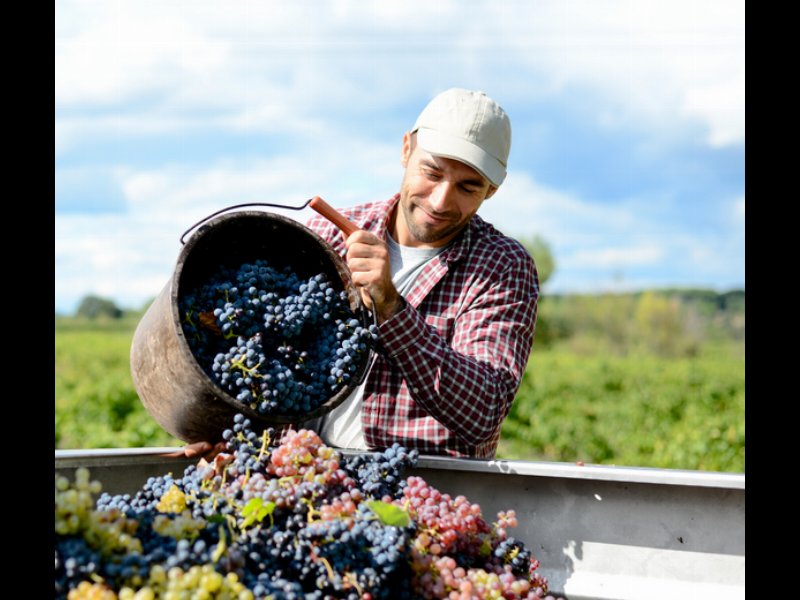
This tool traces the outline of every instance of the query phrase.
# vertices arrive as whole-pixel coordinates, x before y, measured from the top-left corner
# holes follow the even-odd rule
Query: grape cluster
[[[396,442],[378,457],[368,454],[356,455],[349,460],[346,469],[357,482],[360,489],[369,497],[374,499],[393,498],[398,496],[404,488],[406,483],[401,476],[406,469],[415,466],[419,454],[417,450],[408,451]]]
[[[262,258],[234,269],[221,267],[204,283],[182,294],[179,304],[183,330],[193,354],[206,373],[224,390],[243,404],[263,415],[300,416],[313,411],[353,380],[377,336],[376,325],[363,326],[349,306],[347,292],[337,289],[322,272],[304,281],[287,267],[278,271]]]
[[[468,561],[481,560],[484,546],[491,541],[492,530],[482,516],[480,506],[472,503],[463,495],[453,498],[431,486],[420,477],[408,477],[402,498],[398,503],[406,503],[416,515],[416,519],[425,530],[417,539],[417,547],[433,555],[457,553]]]
[[[78,469],[74,482],[56,476],[55,491],[55,598],[60,599],[140,600],[162,598],[194,598],[254,600],[415,600],[420,598],[461,600],[508,599],[542,600],[547,594],[547,581],[537,573],[538,563],[526,547],[506,532],[517,524],[514,511],[499,513],[495,524],[485,521],[479,507],[463,497],[444,494],[418,477],[403,478],[403,469],[414,465],[418,454],[396,445],[382,451],[346,457],[324,444],[314,431],[287,429],[278,440],[273,428],[257,433],[249,419],[237,413],[231,428],[224,431],[225,449],[212,460],[187,467],[181,476],[152,477],[133,495],[100,494],[101,489],[85,469]]]
[[[88,581],[103,562],[99,552],[89,547],[83,537],[67,536],[57,536],[55,551],[55,590],[56,598],[62,598],[66,597],[67,592],[76,587],[83,581]]]

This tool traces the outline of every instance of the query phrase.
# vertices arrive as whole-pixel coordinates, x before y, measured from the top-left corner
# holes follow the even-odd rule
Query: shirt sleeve
[[[537,278],[533,261],[518,260],[500,274],[478,298],[457,317],[451,344],[447,343],[414,307],[407,304],[402,311],[380,325],[381,342],[385,351],[402,373],[412,398],[442,424],[471,446],[488,441],[498,431],[518,389],[532,348],[539,295]]]

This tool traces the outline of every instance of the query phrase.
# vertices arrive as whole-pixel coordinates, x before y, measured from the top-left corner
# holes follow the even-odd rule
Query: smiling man
[[[535,264],[519,242],[505,236],[476,214],[483,202],[490,198],[504,181],[511,139],[510,121],[504,110],[484,93],[455,88],[439,94],[427,105],[402,141],[401,163],[405,170],[399,193],[391,199],[340,210],[361,228],[346,239],[329,221],[316,216],[308,224],[345,258],[366,305],[374,309],[379,323],[381,352],[364,381],[339,407],[312,423],[303,424],[317,429],[325,442],[332,446],[360,449],[388,448],[394,441],[427,454],[492,458],[496,452],[502,421],[507,416],[531,352],[534,335],[539,288]]]

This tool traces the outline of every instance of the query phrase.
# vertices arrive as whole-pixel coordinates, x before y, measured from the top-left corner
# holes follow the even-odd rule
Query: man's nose
[[[438,183],[430,196],[430,203],[432,209],[438,212],[447,212],[450,203],[452,199],[455,187],[451,182],[445,181],[440,181]]]

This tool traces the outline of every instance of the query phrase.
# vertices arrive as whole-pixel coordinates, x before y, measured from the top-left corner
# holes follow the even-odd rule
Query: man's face
[[[483,176],[470,166],[455,160],[431,155],[414,143],[414,136],[406,132],[403,141],[402,164],[406,168],[400,191],[399,210],[395,216],[393,232],[398,243],[408,246],[425,247],[440,247],[451,241],[471,219],[485,199],[491,196],[496,190]]]

